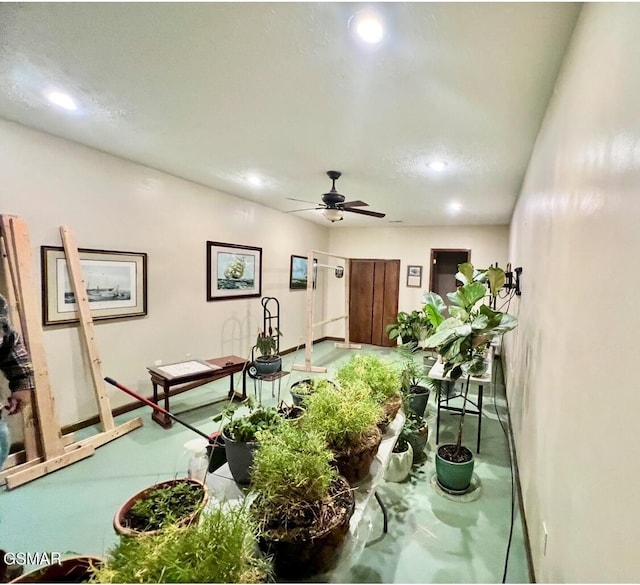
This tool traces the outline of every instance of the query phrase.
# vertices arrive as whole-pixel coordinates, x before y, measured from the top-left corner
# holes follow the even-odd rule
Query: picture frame
[[[147,315],[147,253],[80,248],[78,252],[92,318],[98,320],[138,317]],[[71,280],[68,273],[66,256],[63,247],[53,246],[41,246],[42,313],[43,325],[71,324],[80,321]]]
[[[207,270],[207,301],[238,299],[261,296],[262,274],[262,248],[237,244],[207,241],[206,246]]]
[[[292,290],[307,290],[308,257],[304,256],[291,255],[290,266],[290,279],[289,288]],[[317,274],[317,259],[314,259],[313,282],[313,288],[316,288]]]
[[[418,288],[422,286],[422,272],[423,266],[419,265],[407,265],[407,287],[414,287]]]

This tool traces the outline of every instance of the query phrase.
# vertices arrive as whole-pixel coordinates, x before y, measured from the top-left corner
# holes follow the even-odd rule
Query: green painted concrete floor
[[[481,453],[476,455],[475,473],[481,486],[480,496],[472,502],[453,501],[440,495],[430,482],[434,472],[435,430],[435,395],[430,397],[428,412],[430,434],[426,462],[414,469],[408,481],[400,484],[384,482],[378,491],[389,512],[389,531],[382,539],[382,513],[375,503],[369,515],[373,519],[372,540],[340,580],[358,583],[498,583],[502,581],[511,520],[511,479],[508,443],[498,419],[497,412],[506,426],[507,412],[499,370],[494,390],[485,390]],[[177,424],[167,431],[151,421],[151,408],[145,407],[116,418],[116,425],[142,415],[144,426],[97,449],[93,456],[27,484],[8,491],[0,486],[0,547],[13,552],[54,552],[103,556],[117,541],[111,523],[116,509],[132,494],[158,481],[186,475],[187,457],[182,445],[197,435]],[[172,412],[202,431],[212,433],[220,425],[212,420],[226,403],[210,404],[211,399],[223,398],[228,390],[227,378],[178,395],[172,399]],[[527,564],[522,524],[516,500],[513,532],[506,582],[530,582]],[[398,360],[396,351],[366,345],[362,350],[336,349],[330,341],[314,345],[313,364],[328,367],[328,376],[355,351],[369,351]],[[441,422],[440,443],[453,441],[457,418],[445,412]],[[475,446],[477,417],[465,417],[465,444]],[[282,398],[289,400],[288,385],[310,375],[294,371],[282,380]],[[293,363],[304,363],[304,351],[283,357],[283,370],[290,370]],[[264,404],[274,403],[271,383],[263,382]],[[76,438],[81,438],[99,430],[95,428],[76,432]],[[253,395],[255,382],[247,378],[248,392]],[[117,372],[107,372],[113,377],[118,379]]]

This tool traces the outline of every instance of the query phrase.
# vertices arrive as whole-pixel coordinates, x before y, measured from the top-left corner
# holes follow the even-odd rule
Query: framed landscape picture
[[[290,289],[307,289],[307,269],[308,262],[306,257],[291,255],[290,270]],[[317,268],[315,265],[318,261],[314,259],[313,282],[314,289],[316,285]]]
[[[78,252],[92,318],[96,320],[142,316],[147,314],[147,254],[143,253],[89,249],[80,248]],[[66,256],[63,247],[41,246],[43,325],[67,324],[79,321],[75,296],[67,268]]]
[[[262,248],[233,244],[207,241],[207,301],[256,297],[261,296],[262,258]]]

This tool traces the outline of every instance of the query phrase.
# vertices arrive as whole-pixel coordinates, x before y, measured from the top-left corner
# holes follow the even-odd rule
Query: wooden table
[[[231,355],[207,360],[192,360],[159,366],[150,366],[146,368],[149,372],[153,388],[153,402],[158,404],[159,399],[158,386],[162,386],[164,398],[163,408],[170,413],[169,403],[170,389],[174,388],[173,393],[174,395],[219,379],[230,376],[230,383],[228,395],[223,400],[232,399],[246,400],[246,360],[237,356]],[[173,425],[170,417],[154,410],[151,418],[164,428],[169,428]],[[241,372],[243,376],[242,385],[242,394],[234,392],[233,374]]]
[[[436,444],[439,444],[439,430],[441,414],[441,410],[452,411],[461,415],[463,408],[451,405],[450,406],[449,401],[455,398],[464,397],[464,391],[451,395],[450,390],[454,387],[456,382],[466,384],[467,380],[466,376],[462,376],[455,382],[451,380],[449,376],[444,377],[444,364],[438,361],[432,367],[429,371],[428,377],[438,382],[437,411],[436,434]],[[491,385],[492,381],[492,362],[490,361],[486,372],[482,377],[471,376],[469,381],[478,385],[478,397],[476,402],[468,398],[467,401],[477,408],[474,409],[466,408],[464,413],[478,416],[477,439],[477,444],[476,451],[480,453],[483,397],[483,388],[485,384]]]

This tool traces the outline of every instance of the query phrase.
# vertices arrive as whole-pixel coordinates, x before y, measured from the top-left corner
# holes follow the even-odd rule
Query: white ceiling
[[[581,5],[569,3],[389,3],[372,5],[385,21],[385,37],[379,45],[367,45],[356,39],[349,25],[350,17],[368,6],[360,3],[7,3],[0,3],[0,116],[285,212],[313,206],[288,200],[287,196],[318,203],[331,184],[324,172],[334,169],[344,172],[336,187],[348,198],[365,200],[372,210],[387,213],[383,220],[348,213],[337,226],[406,226],[508,223],[557,74]],[[52,106],[43,94],[53,87],[72,95],[80,107],[73,113]],[[425,164],[436,157],[449,162],[443,173],[430,170]],[[330,226],[317,210],[297,214]],[[265,183],[257,188],[246,181],[250,173],[260,173]],[[454,200],[463,207],[455,214],[449,207]]]

